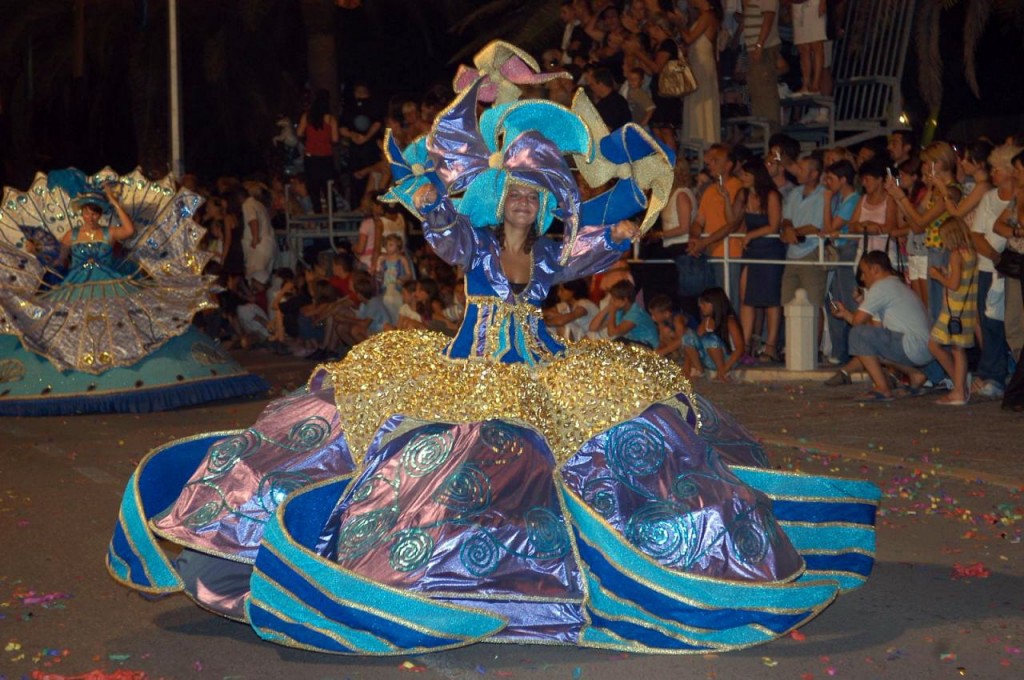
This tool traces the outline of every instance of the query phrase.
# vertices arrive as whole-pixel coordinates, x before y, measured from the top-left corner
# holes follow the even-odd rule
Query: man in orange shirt
[[[743,184],[733,175],[734,163],[726,144],[713,144],[704,154],[705,164],[715,186],[708,186],[702,192],[696,218],[702,229],[701,238],[690,241],[688,252],[693,257],[706,253],[712,258],[723,258],[725,253],[725,241],[728,236],[738,231],[743,222],[743,202],[736,199]],[[740,265],[730,263],[728,269],[729,284],[727,290],[734,305],[738,306]],[[743,239],[728,239],[729,257],[732,259],[742,257]],[[725,263],[714,263],[713,268],[717,285],[725,287]]]

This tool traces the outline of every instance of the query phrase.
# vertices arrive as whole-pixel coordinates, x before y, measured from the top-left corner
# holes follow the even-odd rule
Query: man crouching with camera
[[[851,312],[840,302],[835,302],[831,309],[832,315],[850,324],[849,349],[853,364],[859,363],[869,375],[873,384],[872,389],[857,400],[869,402],[887,402],[894,398],[885,367],[897,370],[908,376],[910,395],[919,394],[928,378],[924,371],[927,367],[930,373],[938,368],[928,347],[930,326],[925,308],[919,297],[903,282],[893,269],[887,253],[880,251],[871,251],[863,255],[858,265],[858,277],[867,289],[863,300],[856,312]]]

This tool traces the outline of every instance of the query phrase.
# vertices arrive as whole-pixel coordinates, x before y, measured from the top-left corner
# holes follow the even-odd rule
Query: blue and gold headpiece
[[[485,111],[478,122],[476,114],[477,94],[483,80],[479,79],[438,116],[426,142],[428,153],[434,161],[435,173],[451,196],[458,196],[457,209],[477,228],[491,227],[501,222],[508,185],[515,183],[537,189],[541,193],[537,227],[541,233],[548,229],[554,217],[559,217],[565,225],[569,244],[574,239],[578,224],[580,197],[579,188],[563,154],[575,154],[588,159],[592,153],[592,142],[588,129],[579,117],[564,107],[545,100],[525,100],[499,105]]]

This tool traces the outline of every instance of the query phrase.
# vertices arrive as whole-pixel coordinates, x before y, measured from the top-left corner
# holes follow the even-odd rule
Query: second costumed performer
[[[426,238],[441,257],[466,271],[467,312],[455,339],[420,330],[383,333],[355,347],[343,361],[318,367],[306,390],[272,403],[253,427],[239,432],[202,435],[151,451],[129,481],[107,558],[108,570],[122,584],[150,594],[185,591],[206,608],[249,623],[260,636],[281,644],[342,654],[385,655],[446,649],[483,641],[554,643],[637,651],[682,653],[741,648],[778,638],[817,615],[840,593],[861,586],[872,568],[877,490],[872,484],[773,471],[751,435],[693,391],[678,366],[640,347],[598,340],[563,346],[545,328],[539,307],[552,285],[600,271],[615,262],[639,229],[621,218],[647,207],[640,229],[650,225],[663,198],[651,178],[671,175],[671,158],[635,125],[609,133],[592,120],[592,105],[579,95],[572,111],[545,101],[501,101],[509,73],[536,72],[533,60],[507,45],[478,54],[513,66],[482,70],[437,119],[430,134],[404,150],[389,149],[397,183],[389,196],[422,213]],[[601,163],[616,180],[609,192],[583,205],[565,156],[572,153],[585,178]],[[566,227],[562,243],[541,235],[556,216]],[[498,101],[477,118],[478,98],[497,89]],[[173,559],[157,541],[161,537],[183,548]]]

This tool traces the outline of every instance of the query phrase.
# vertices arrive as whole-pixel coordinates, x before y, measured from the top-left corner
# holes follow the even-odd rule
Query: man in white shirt
[[[266,286],[269,282],[277,252],[277,248],[268,211],[261,199],[267,190],[263,183],[250,181],[243,184],[249,196],[242,204],[243,226],[242,243],[246,274],[246,279]]]
[[[988,159],[991,167],[991,178],[994,188],[984,195],[975,210],[972,226],[975,246],[980,256],[978,260],[978,290],[977,307],[982,339],[981,354],[971,391],[978,396],[994,399],[1002,398],[1008,369],[1007,358],[1010,350],[1007,341],[1003,318],[994,318],[988,314],[987,303],[990,289],[995,287],[994,296],[999,298],[1004,288],[1004,280],[994,272],[994,260],[1005,248],[1007,240],[993,231],[994,224],[1013,196],[1014,182],[1012,175],[1012,159],[1022,148],[1010,145],[1003,145],[993,150]]]

